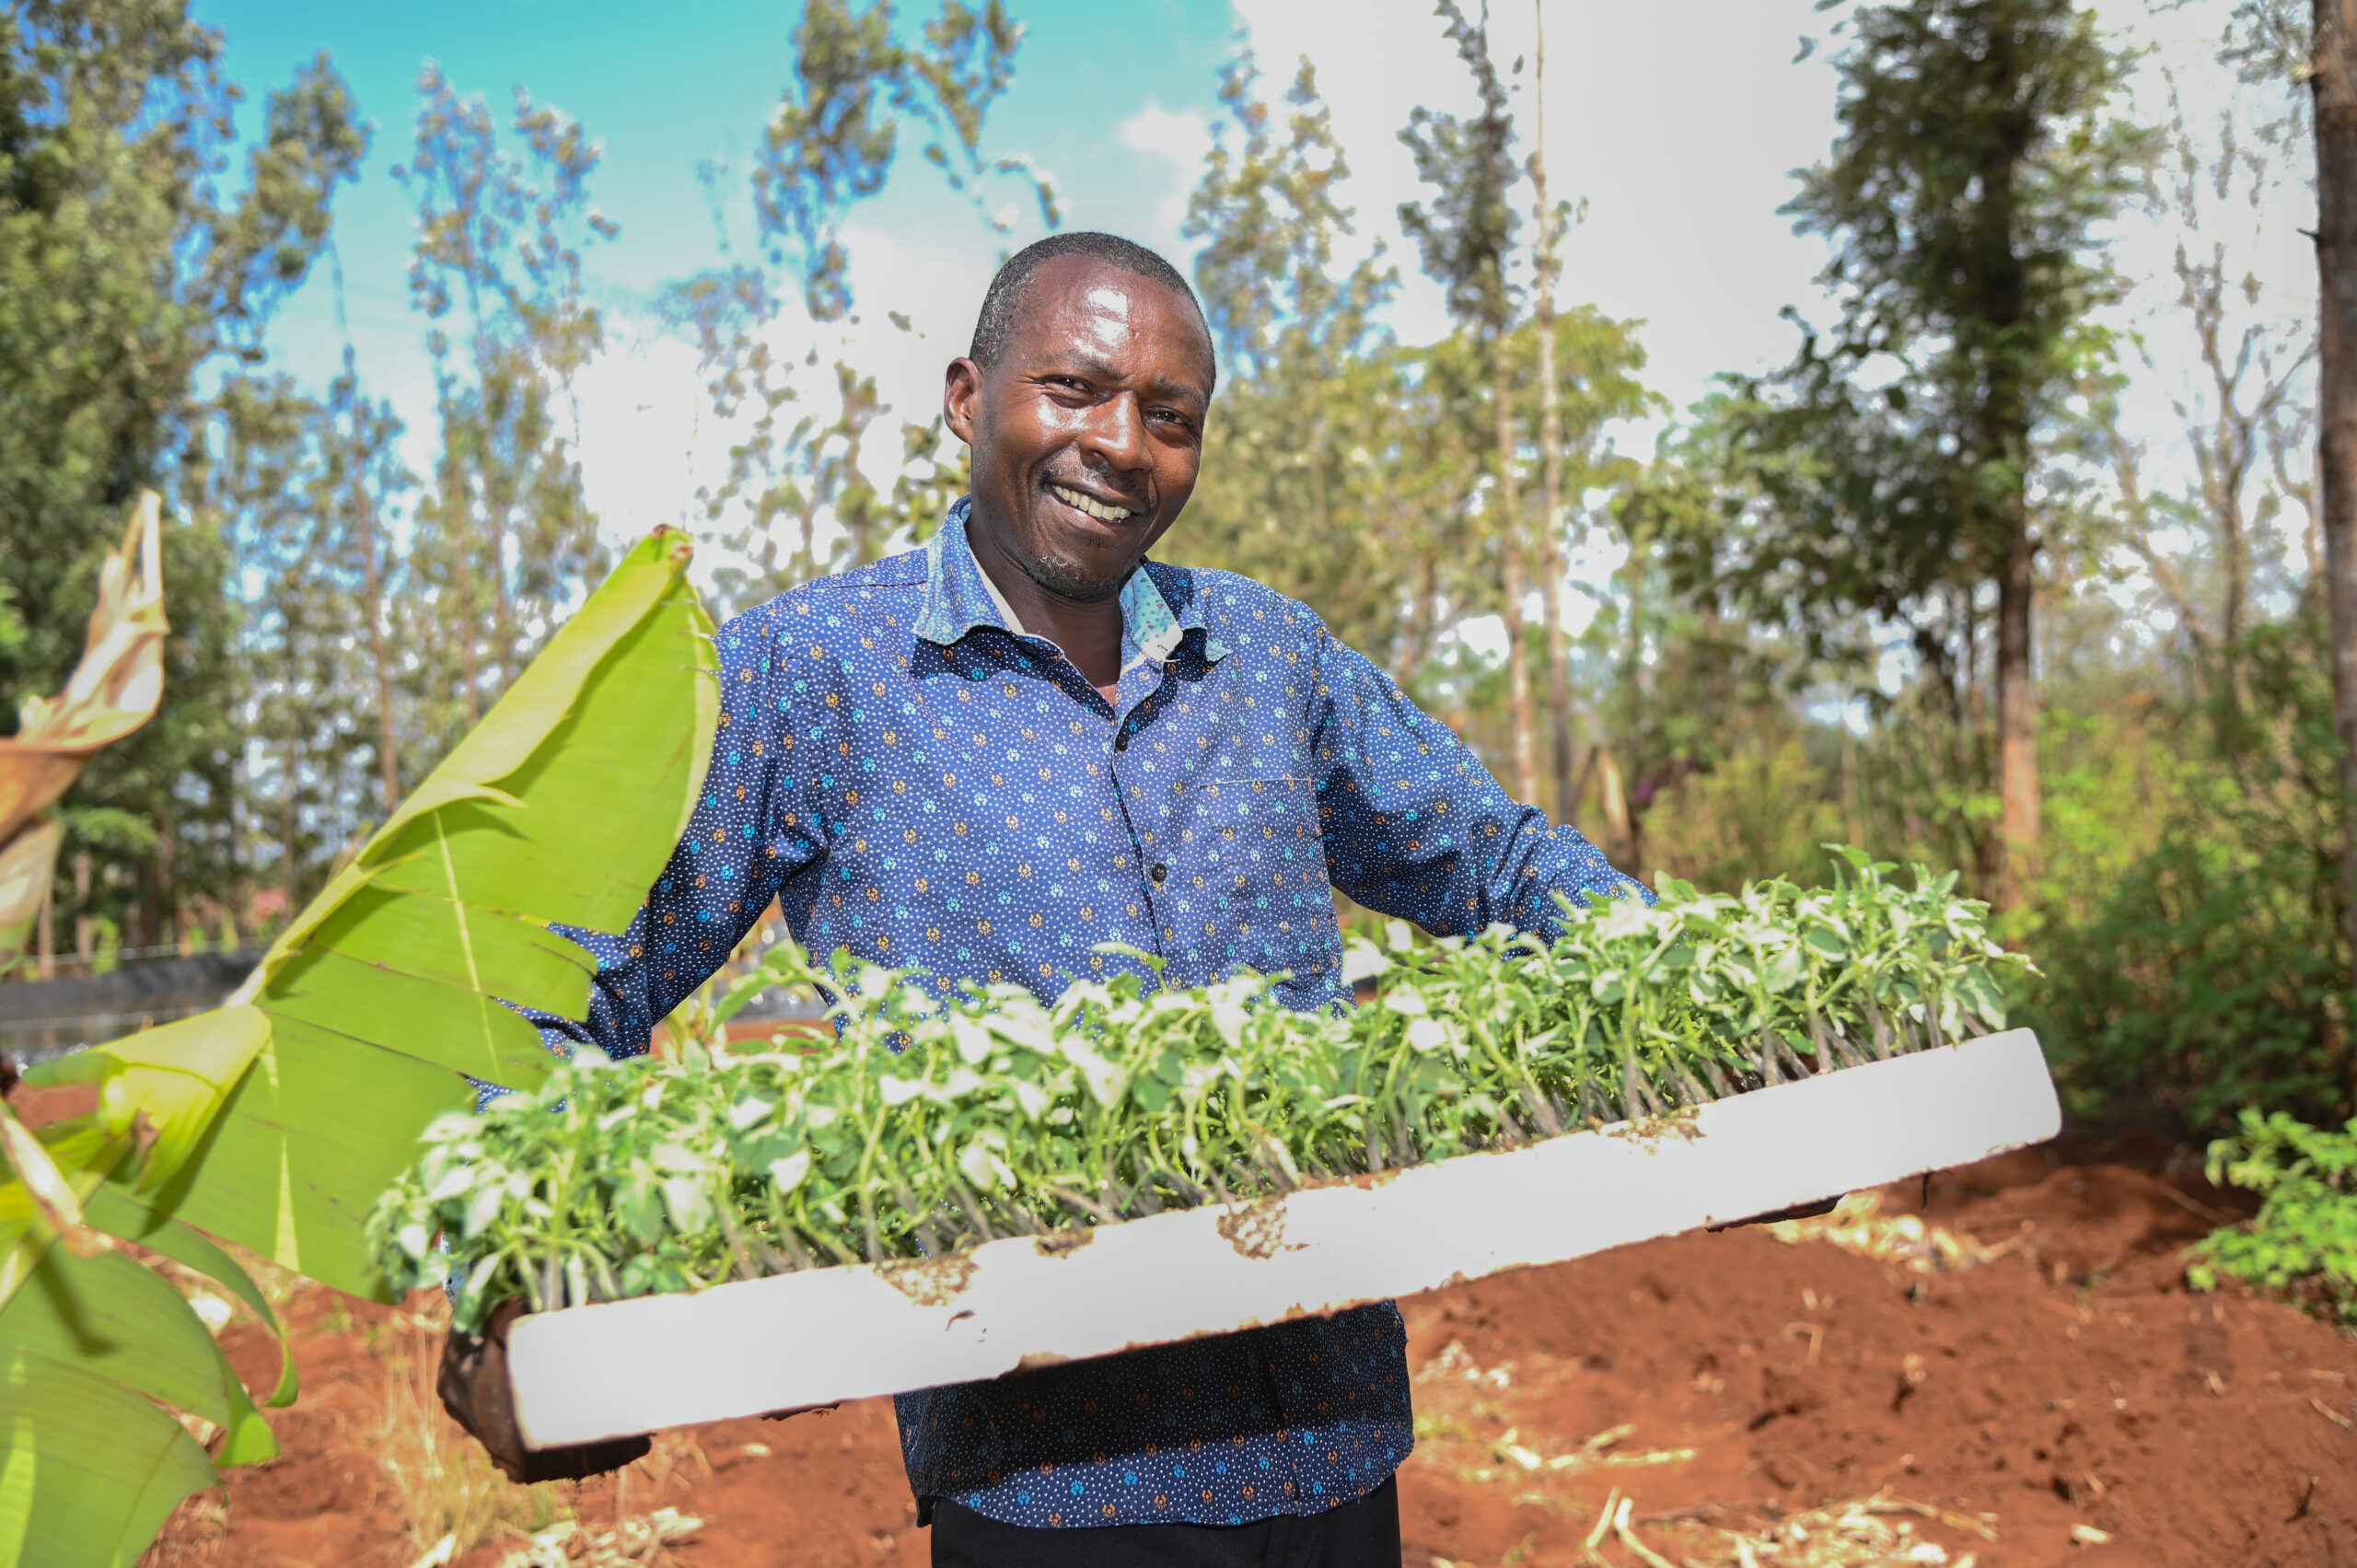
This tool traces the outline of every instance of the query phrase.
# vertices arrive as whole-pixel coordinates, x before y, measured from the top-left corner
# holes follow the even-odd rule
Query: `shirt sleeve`
[[[1558,892],[1577,901],[1630,895],[1652,901],[1652,892],[1617,869],[1572,825],[1550,826],[1543,811],[1514,801],[1478,758],[1447,726],[1420,711],[1389,677],[1318,625],[1313,634],[1315,679],[1310,695],[1309,738],[1329,877],[1334,886],[1365,907],[1411,920],[1435,935],[1470,935],[1500,922],[1525,932],[1552,935],[1560,916]]]
[[[824,854],[814,817],[799,808],[792,764],[792,725],[772,609],[765,607],[731,620],[715,637],[722,681],[722,705],[703,790],[677,848],[626,931],[618,935],[558,926],[559,933],[584,946],[598,961],[586,1018],[575,1020],[527,1008],[549,1046],[563,1054],[586,1041],[616,1059],[644,1054],[653,1028],[719,969],[787,880]]]

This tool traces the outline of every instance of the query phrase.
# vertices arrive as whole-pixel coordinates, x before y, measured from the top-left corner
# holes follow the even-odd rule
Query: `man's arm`
[[[553,1050],[590,1042],[614,1059],[644,1053],[653,1028],[721,967],[785,881],[820,858],[825,850],[818,821],[798,804],[790,703],[781,683],[773,621],[766,608],[737,617],[722,627],[715,640],[721,668],[723,705],[703,791],[673,855],[624,934],[616,935],[560,927],[561,933],[583,946],[599,960],[587,1017],[578,1020],[527,1010]]]
[[[1370,909],[1407,918],[1437,935],[1471,935],[1499,922],[1527,932],[1552,934],[1559,917],[1557,892],[1577,899],[1653,895],[1613,866],[1569,823],[1550,828],[1543,811],[1514,802],[1473,752],[1446,726],[1421,712],[1386,674],[1319,627],[1314,632],[1309,723],[1326,854],[1332,884]]]
[[[789,705],[781,696],[771,620],[758,610],[724,626],[716,638],[723,684],[723,706],[703,793],[668,865],[625,933],[619,936],[560,926],[600,962],[586,1018],[578,1020],[525,1008],[553,1051],[590,1042],[614,1059],[645,1053],[653,1027],[722,965],[784,883],[824,853],[818,825],[795,804]],[[453,1332],[447,1339],[436,1386],[446,1411],[481,1442],[497,1468],[514,1482],[580,1478],[619,1468],[648,1451],[647,1439],[633,1438],[538,1451],[526,1448],[513,1416],[505,1354],[505,1332],[523,1304],[499,1303],[482,1335]]]

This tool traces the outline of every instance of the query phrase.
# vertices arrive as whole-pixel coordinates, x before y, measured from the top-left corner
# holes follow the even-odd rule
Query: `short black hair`
[[[993,279],[981,308],[968,355],[987,369],[1004,349],[1035,274],[1047,263],[1062,256],[1088,256],[1164,286],[1187,299],[1205,326],[1206,352],[1212,355],[1216,378],[1216,354],[1201,304],[1183,274],[1160,254],[1119,236],[1097,231],[1072,231],[1050,235],[1024,248],[1006,261]]]

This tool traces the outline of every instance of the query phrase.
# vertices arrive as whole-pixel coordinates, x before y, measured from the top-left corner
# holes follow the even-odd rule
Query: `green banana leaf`
[[[19,1180],[0,1187],[0,1233],[11,1237],[12,1257],[29,1258],[25,1277],[0,1313],[0,1568],[131,1566],[180,1500],[218,1480],[215,1465],[255,1463],[278,1452],[274,1437],[205,1327],[169,1282],[122,1252],[101,1248],[84,1257],[49,1232],[45,1245],[24,1246],[28,1234],[50,1230]],[[81,1190],[86,1230],[126,1236],[206,1274],[252,1308],[281,1342],[281,1377],[270,1403],[291,1403],[296,1390],[292,1358],[270,1304],[248,1274],[215,1244],[153,1211],[92,1172],[97,1162],[121,1162],[132,1147],[89,1117],[41,1129],[36,1136],[69,1185]],[[218,1456],[210,1456],[158,1401],[188,1411],[220,1429]]]
[[[0,1395],[0,1568],[131,1568],[181,1499],[218,1481],[206,1453],[173,1418],[135,1389],[77,1358],[59,1361],[26,1349],[5,1352],[6,1378]]]
[[[162,1278],[120,1253],[89,1252],[95,1232],[135,1241],[215,1278],[278,1330],[265,1298],[212,1237],[357,1295],[393,1299],[365,1244],[365,1221],[433,1118],[471,1104],[471,1078],[522,1089],[540,1082],[552,1060],[516,1005],[584,1016],[597,964],[550,925],[623,930],[668,856],[694,805],[719,718],[709,618],[685,581],[690,541],[662,529],[633,550],[489,714],[288,926],[228,1006],[35,1068],[31,1082],[96,1086],[97,1114],[41,1132],[41,1146],[80,1203],[81,1235],[64,1237],[20,1178],[0,1186],[0,1566],[132,1563],[180,1498],[216,1481],[215,1464],[249,1463],[276,1451],[266,1424],[188,1306]],[[220,1430],[219,1453],[209,1458],[164,1405],[203,1418]],[[294,1368],[283,1341],[277,1405],[295,1397]]]

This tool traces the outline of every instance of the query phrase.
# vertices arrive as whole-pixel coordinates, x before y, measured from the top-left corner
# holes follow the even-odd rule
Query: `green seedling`
[[[1369,1005],[1305,1015],[1269,1003],[1270,978],[1247,973],[1203,988],[1162,988],[1157,958],[1122,949],[1146,970],[1074,982],[1051,1005],[1011,985],[945,987],[931,977],[836,958],[822,970],[791,946],[775,950],[738,995],[776,984],[813,984],[830,999],[835,1032],[732,1057],[691,1040],[676,1061],[616,1065],[585,1050],[536,1089],[430,1126],[421,1157],[377,1205],[370,1242],[397,1284],[460,1279],[454,1317],[470,1329],[510,1295],[541,1310],[836,1264],[935,1257],[992,1240],[1266,1195],[1677,1111],[1736,1093],[1964,1040],[2004,1027],[1998,971],[2020,962],[1988,938],[1984,906],[1955,897],[1953,877],[1920,874],[1910,889],[1852,850],[1833,887],[1805,890],[1779,882],[1712,896],[1669,882],[1656,903],[1568,904],[1552,943],[1496,927],[1477,938],[1426,941],[1393,922],[1383,947],[1355,937],[1346,947],[1345,976],[1375,982]]]

